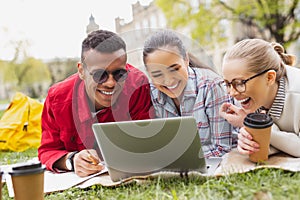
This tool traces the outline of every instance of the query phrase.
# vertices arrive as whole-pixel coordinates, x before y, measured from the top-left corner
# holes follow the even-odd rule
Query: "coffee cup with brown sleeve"
[[[14,199],[17,200],[43,200],[44,198],[44,176],[45,166],[43,166],[40,162],[37,162],[33,163],[26,163],[20,164],[12,168],[13,169],[9,173],[11,176],[14,193]]]
[[[260,163],[264,162],[268,160],[270,142],[271,132],[271,126],[273,125],[273,121],[271,117],[269,115],[262,113],[250,113],[245,117],[244,122],[245,127],[246,131],[250,133],[251,134],[254,141],[259,144],[259,151],[253,153],[249,155],[249,159],[253,162]]]

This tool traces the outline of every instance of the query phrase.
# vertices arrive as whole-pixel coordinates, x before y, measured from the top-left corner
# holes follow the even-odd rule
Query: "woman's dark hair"
[[[186,48],[185,47],[182,41],[173,31],[167,30],[162,30],[164,31],[159,31],[150,36],[145,42],[144,44],[143,55],[143,61],[146,67],[146,59],[148,55],[148,54],[152,53],[156,50],[161,49],[164,47],[176,47],[178,50],[183,59],[187,60],[187,55],[189,58],[189,66],[195,68],[204,68],[208,69],[213,70],[212,68],[198,60],[193,54],[189,53],[187,54]]]
[[[94,49],[99,52],[107,53],[111,53],[116,51],[122,49],[126,52],[126,45],[123,39],[115,33],[105,30],[97,30],[88,34],[87,38],[84,39],[82,43],[81,60],[84,61],[84,52],[85,52],[91,49]]]

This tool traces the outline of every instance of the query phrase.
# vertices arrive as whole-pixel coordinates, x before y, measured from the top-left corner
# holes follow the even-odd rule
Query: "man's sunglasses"
[[[109,77],[109,74],[113,74],[112,75],[115,81],[120,82],[124,81],[127,77],[128,75],[128,71],[125,69],[118,69],[114,71],[110,72],[107,71],[103,69],[98,69],[92,72],[89,72],[87,68],[88,67],[85,67],[89,74],[90,75],[92,76],[94,81],[99,84],[101,84],[107,81]]]

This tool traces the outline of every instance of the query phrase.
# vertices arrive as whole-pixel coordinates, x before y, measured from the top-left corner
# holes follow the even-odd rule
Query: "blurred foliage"
[[[77,72],[77,66],[76,68],[79,59],[77,58],[70,58],[66,59],[56,58],[47,63],[47,65],[51,75],[51,85],[66,78],[67,77]]]
[[[47,66],[40,60],[30,57],[24,59],[22,63],[18,64],[14,64],[14,71],[17,81],[17,85],[21,87],[27,85],[31,85],[38,82],[41,82],[45,81],[50,82],[50,73],[48,70]]]
[[[11,69],[11,64],[10,66],[9,62],[0,60],[0,81],[2,78],[3,82],[13,82],[15,78],[14,73],[9,73]]]
[[[213,42],[221,43],[222,41],[226,41],[225,32],[227,28],[232,26],[229,24],[238,22],[255,31],[249,31],[244,33],[244,37],[247,38],[259,37],[269,41],[276,41],[287,47],[290,44],[297,40],[300,34],[299,9],[299,0],[239,0],[235,1],[231,0],[213,0],[209,1],[197,0],[155,0],[156,5],[161,8],[165,15],[171,28],[182,28],[189,27],[192,33],[192,37],[205,45],[213,45]],[[241,32],[243,30],[236,30],[237,32]]]
[[[28,55],[27,51],[29,44],[26,40],[22,41],[12,41],[10,45],[13,45],[15,49],[14,57],[9,61],[4,61],[0,60],[0,78],[1,90],[4,91],[5,95],[0,95],[0,97],[8,99],[16,91],[20,91],[24,93],[33,98],[43,98],[46,94],[49,86],[56,82],[60,81],[64,79],[77,71],[76,65],[79,59],[78,58],[70,59],[66,59],[56,58],[50,61],[46,62],[35,58]]]
[[[22,91],[26,93],[31,97],[36,98],[40,96],[39,94],[44,92],[43,91],[50,83],[50,73],[45,63],[40,60],[36,59],[32,57],[25,57],[21,62],[11,61],[9,62],[1,61],[3,68],[2,67],[4,76],[2,77],[4,84],[9,85],[9,90],[18,91]]]

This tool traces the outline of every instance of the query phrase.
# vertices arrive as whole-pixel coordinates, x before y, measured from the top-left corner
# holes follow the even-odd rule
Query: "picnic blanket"
[[[49,193],[58,191],[62,191],[71,187],[86,188],[90,186],[99,184],[106,187],[116,187],[122,184],[128,184],[133,182],[142,183],[147,180],[152,178],[163,177],[180,177],[180,173],[172,172],[160,172],[152,174],[145,176],[139,176],[128,178],[117,182],[113,182],[110,178],[106,168],[103,171],[93,175],[87,177],[81,178],[76,175],[72,172],[63,173],[59,174],[48,171],[45,172],[45,177],[44,192]],[[295,158],[283,153],[278,153],[274,155],[270,156],[268,161],[262,165],[258,165],[254,163],[249,160],[247,155],[242,155],[238,153],[236,148],[229,153],[224,156],[222,162],[213,175],[205,175],[198,172],[190,172],[186,175],[191,176],[226,176],[235,173],[243,173],[262,168],[277,168],[295,172],[300,172],[300,158]],[[9,194],[10,198],[14,196],[13,189],[10,177],[6,174],[6,181]],[[0,166],[2,170],[4,169],[9,170],[9,166],[4,167]]]
[[[260,168],[278,168],[283,169],[288,171],[299,172],[300,172],[300,158],[291,157],[291,156],[281,152],[270,156],[269,157],[268,161],[260,165],[258,165],[254,163],[249,160],[247,155],[243,155],[239,153],[235,148],[234,150],[224,156],[221,164],[218,168],[215,173],[216,177],[218,175],[226,175],[234,173],[243,173]]]
[[[220,165],[217,169],[213,175],[208,175],[202,174],[198,172],[193,171],[188,173],[188,176],[224,176],[236,173],[244,173],[261,168],[276,168],[294,172],[300,172],[300,158],[291,157],[291,156],[284,153],[278,153],[271,156],[269,158],[264,164],[258,165],[254,163],[249,160],[247,155],[243,155],[238,153],[237,149],[235,149],[223,156],[223,159]],[[143,182],[143,180],[151,178],[155,178],[159,176],[164,177],[172,177],[176,176],[181,177],[180,173],[172,172],[160,172],[149,175],[133,177],[117,182],[112,181],[107,173],[95,177],[84,182],[76,186],[80,188],[85,188],[93,185],[98,184],[109,187],[113,186],[117,186],[121,184],[135,182]]]

